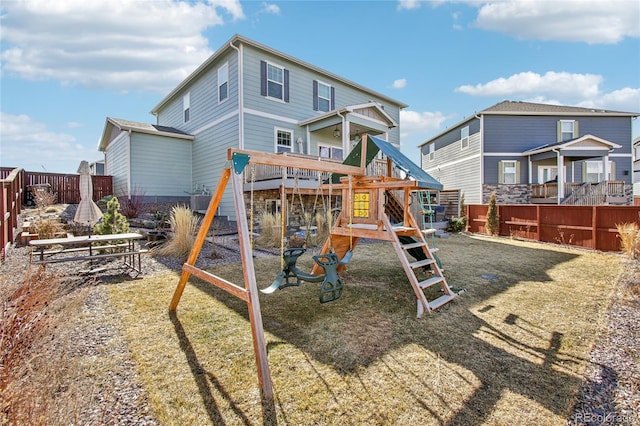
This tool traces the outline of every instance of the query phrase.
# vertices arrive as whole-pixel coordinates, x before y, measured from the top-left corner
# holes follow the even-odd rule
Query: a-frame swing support
[[[248,225],[241,176],[247,164],[261,164],[312,170],[350,175],[364,175],[366,145],[362,143],[362,163],[360,167],[332,163],[320,160],[315,160],[229,148],[227,157],[228,161],[202,221],[196,239],[188,257],[183,266],[181,275],[169,308],[171,312],[175,312],[189,278],[193,275],[245,301],[248,305],[258,376],[263,400],[273,400],[273,388],[268,363],[266,344],[257,288],[253,259],[251,251]],[[229,180],[232,182],[234,202],[238,229],[239,245],[242,261],[245,284],[244,288],[206,271],[197,268],[195,264],[222,198]]]

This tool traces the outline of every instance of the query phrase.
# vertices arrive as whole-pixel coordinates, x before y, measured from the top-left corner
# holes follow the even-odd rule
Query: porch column
[[[603,165],[603,177],[602,181],[606,181],[609,180],[608,177],[610,172],[610,168],[608,158],[609,158],[608,154],[602,157]]]
[[[557,171],[558,169],[557,178],[558,191],[557,198],[557,204],[559,205],[564,197],[565,176],[564,175],[564,157],[558,150],[557,155]]]
[[[342,138],[343,159],[346,159],[350,152],[350,121],[346,120],[343,117],[343,122],[342,129],[343,127]]]

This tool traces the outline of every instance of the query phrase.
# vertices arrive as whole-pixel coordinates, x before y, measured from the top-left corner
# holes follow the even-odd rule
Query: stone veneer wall
[[[531,204],[531,190],[529,185],[525,184],[512,185],[498,184],[494,184],[492,185],[483,185],[483,191],[482,200],[483,204],[488,204],[490,199],[491,194],[495,191],[497,196],[496,200],[498,204]]]

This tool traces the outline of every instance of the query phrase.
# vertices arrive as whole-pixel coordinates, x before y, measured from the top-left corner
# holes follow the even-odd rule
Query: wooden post
[[[244,275],[245,287],[249,296],[247,301],[252,333],[255,357],[258,373],[259,383],[262,390],[262,395],[265,400],[273,400],[273,390],[268,361],[266,345],[258,295],[258,291],[252,254],[249,242],[250,241],[246,214],[246,210],[242,187],[242,183],[238,174],[234,173],[232,179],[232,184],[234,195],[236,215],[238,226],[239,245],[241,253]]]
[[[592,208],[592,245],[593,243],[592,249],[596,250],[597,248],[597,206],[594,205]]]

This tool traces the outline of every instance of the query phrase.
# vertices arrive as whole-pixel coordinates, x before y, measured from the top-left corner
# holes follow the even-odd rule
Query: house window
[[[261,61],[261,95],[271,98],[281,100],[285,102],[289,102],[289,73],[285,68],[269,63],[265,61]]]
[[[577,126],[577,122],[574,120],[560,120],[558,123],[558,142],[568,141],[577,137],[578,135]]]
[[[289,130],[276,129],[275,139],[276,139],[276,153],[285,152],[292,152],[292,144],[293,132]]]
[[[318,148],[318,153],[319,157],[324,158],[329,158],[339,160],[343,160],[343,152],[342,148],[335,147],[331,146],[319,145]]]
[[[327,112],[335,108],[335,88],[327,84],[314,80],[313,83],[313,105],[314,111],[320,111]]]
[[[546,182],[557,180],[558,170],[557,166],[543,166],[538,168],[538,182],[541,183],[548,183]]]
[[[226,63],[218,69],[218,94],[219,96],[218,101],[221,102],[227,99],[229,94],[228,93],[228,63]]]
[[[190,118],[190,91],[183,96],[183,111],[184,123],[185,123],[189,122]]]
[[[519,183],[519,162],[515,160],[505,160],[499,162],[499,184],[515,184]]]
[[[611,176],[615,176],[615,172],[614,170],[615,164],[611,161],[609,161],[609,174],[606,179],[604,176],[604,165],[603,161],[585,161],[583,180],[585,182],[597,183],[606,180],[612,180]]]
[[[433,161],[435,158],[435,143],[430,143],[428,146],[428,159],[429,161]]]
[[[281,201],[278,199],[266,199],[265,202],[265,212],[268,213],[275,215],[275,214],[279,214],[281,211]],[[281,224],[276,224],[279,225]]]
[[[464,149],[468,148],[469,144],[469,127],[467,126],[461,129],[461,148]]]

